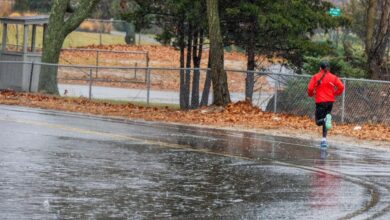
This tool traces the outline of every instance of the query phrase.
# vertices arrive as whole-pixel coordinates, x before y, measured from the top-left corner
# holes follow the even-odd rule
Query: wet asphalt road
[[[321,151],[312,142],[240,132],[205,129],[155,123],[136,122],[113,119],[89,117],[79,115],[6,106],[0,106],[0,219],[213,219],[368,219],[390,219],[390,152],[354,147],[332,146],[327,152]]]

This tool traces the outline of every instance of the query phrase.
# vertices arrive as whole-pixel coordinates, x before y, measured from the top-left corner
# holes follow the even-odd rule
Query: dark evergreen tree
[[[340,25],[339,18],[333,18],[326,13],[333,6],[326,1],[310,0],[288,0],[284,1],[260,0],[240,0],[234,1],[226,0],[222,0],[225,7],[223,15],[224,41],[226,46],[233,44],[245,49],[248,59],[247,64],[246,95],[247,99],[252,100],[254,81],[255,77],[252,71],[256,69],[256,55],[264,55],[270,58],[276,57],[283,58],[298,69],[302,68],[304,55],[319,55],[330,53],[330,44],[319,44],[311,40],[311,36],[317,28],[321,28],[327,30]]]
[[[166,45],[172,45],[180,51],[180,68],[200,68],[203,50],[204,39],[206,32],[207,24],[205,19],[206,13],[206,8],[205,1],[177,0],[160,1],[156,0],[148,0],[144,1],[137,0],[133,1],[127,1],[126,4],[135,3],[135,7],[128,7],[122,15],[122,18],[135,24],[138,30],[142,29],[151,25],[152,23],[162,28],[163,30],[162,34],[157,35],[157,40]],[[193,81],[191,78],[191,71],[180,70],[180,105],[182,109],[187,109],[191,107],[195,108],[199,106],[199,88],[200,70],[195,70],[193,74]],[[192,91],[190,83],[192,81]]]

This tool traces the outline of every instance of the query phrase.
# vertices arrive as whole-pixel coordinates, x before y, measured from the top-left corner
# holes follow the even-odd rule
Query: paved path
[[[369,218],[390,219],[390,152],[356,147],[331,146],[328,152],[321,151],[310,142],[297,139],[268,136],[259,134],[195,128],[191,127],[93,117],[58,112],[6,106],[0,106],[0,219],[148,219],[152,218],[189,219],[336,219],[345,218],[364,219]]]
[[[101,99],[122,100],[127,101],[146,102],[147,98],[147,89],[133,89],[119,88],[96,86],[92,86],[92,97],[96,99]],[[166,91],[150,90],[150,102],[152,103],[175,104],[179,105],[179,93],[174,91]],[[89,86],[77,85],[63,84],[59,84],[59,90],[60,94],[64,94],[65,90],[67,90],[67,96],[76,97],[89,97]],[[254,102],[264,110],[265,110],[269,100],[272,96],[272,94],[266,93],[256,93],[253,98]],[[233,102],[241,101],[245,100],[245,93],[232,93],[231,98]],[[210,96],[210,102],[213,98]],[[200,98],[202,95],[200,93]]]

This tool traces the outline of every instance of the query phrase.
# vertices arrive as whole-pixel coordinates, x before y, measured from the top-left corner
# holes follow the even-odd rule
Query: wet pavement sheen
[[[259,134],[130,121],[83,116],[79,115],[6,106],[0,106],[0,219],[213,219],[368,219],[390,219],[390,152],[356,147],[332,146],[325,152],[317,148],[315,143],[297,139],[268,136]]]

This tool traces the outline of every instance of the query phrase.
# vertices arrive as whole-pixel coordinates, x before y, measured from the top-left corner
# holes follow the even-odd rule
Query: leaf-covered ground
[[[138,62],[138,67],[145,67],[145,54],[132,54],[133,51],[139,52],[141,51],[149,53],[150,67],[179,67],[180,59],[180,51],[179,51],[172,47],[167,46],[145,45],[140,46],[134,45],[104,45],[102,46],[94,45],[76,48],[77,49],[89,49],[89,51],[65,50],[61,52],[61,63],[68,64],[96,65],[96,50],[103,50],[108,52],[99,52],[99,58],[100,66],[121,66],[134,67],[133,62]],[[226,68],[235,69],[241,69],[245,70],[246,66],[246,57],[244,53],[232,52],[225,52],[225,64]],[[206,69],[207,65],[208,49],[203,52],[201,67]],[[119,51],[122,52],[131,52],[129,53],[115,53]],[[265,57],[263,62],[266,62]]]
[[[282,114],[276,114],[264,112],[248,103],[244,102],[232,103],[225,108],[219,107],[211,107],[188,111],[182,111],[175,109],[137,106],[132,104],[114,104],[91,101],[87,99],[77,98],[63,98],[38,94],[20,93],[12,91],[2,91],[0,94],[0,104],[12,105],[16,105],[73,112],[78,112],[98,115],[119,117],[140,120],[170,122],[186,124],[203,125],[226,128],[260,129],[271,130],[283,130],[285,133],[290,131],[295,134],[305,134],[312,133],[320,135],[321,131],[310,118],[294,116]],[[329,135],[337,135],[364,140],[383,141],[390,142],[390,127],[383,125],[335,125]]]
[[[95,66],[98,59],[99,66],[104,67],[121,67],[123,68],[146,67],[145,54],[131,53],[132,52],[149,52],[149,66],[159,68],[178,68],[180,61],[180,52],[173,47],[163,46],[108,45],[104,46],[90,45],[92,46],[75,48],[72,50],[62,50],[61,55],[60,63],[65,64]],[[100,69],[96,75],[98,79],[94,81],[94,85],[100,86],[126,88],[143,88],[147,85],[143,83],[145,71],[141,70],[136,71],[139,76],[135,77],[135,70],[129,69],[114,69]],[[171,90],[178,91],[180,83],[180,72],[177,70],[163,70],[159,69],[151,71],[151,88],[157,90]],[[63,67],[59,69],[59,82],[63,84],[86,84],[85,80],[89,78],[88,73],[90,72],[79,68],[69,68]],[[245,53],[234,52],[225,52],[225,67],[228,69],[241,70],[245,71],[247,63]],[[232,92],[245,92],[245,84],[246,72],[240,72],[227,71],[227,75],[229,84],[229,90]],[[266,77],[260,77],[256,82],[255,88],[260,88],[264,91],[270,90]],[[267,57],[260,56],[256,58],[258,63],[265,67],[271,65]],[[201,65],[202,68],[207,68],[208,59],[203,58],[208,57],[209,51],[205,49]],[[200,76],[200,88],[202,91],[206,75],[206,71],[201,71]],[[100,52],[98,56],[96,50],[101,50],[106,52]],[[274,59],[273,62],[281,61],[278,59]],[[122,81],[131,81],[126,83]]]

